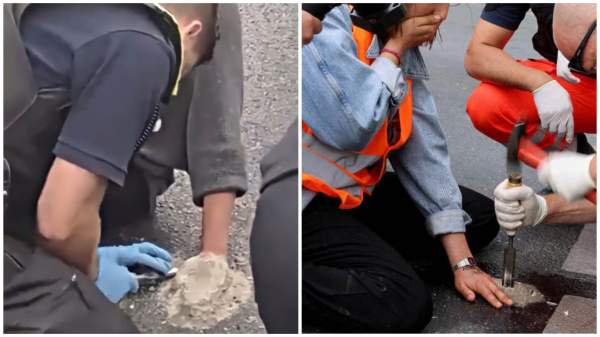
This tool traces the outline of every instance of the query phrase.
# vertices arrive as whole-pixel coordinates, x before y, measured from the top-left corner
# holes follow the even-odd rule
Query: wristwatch
[[[453,271],[457,271],[459,269],[472,268],[477,267],[477,264],[474,258],[475,257],[466,257],[453,266]]]

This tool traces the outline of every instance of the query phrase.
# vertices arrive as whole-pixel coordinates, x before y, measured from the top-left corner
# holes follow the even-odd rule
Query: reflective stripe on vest
[[[302,182],[303,188],[335,198],[340,199],[340,209],[349,209],[357,207],[362,203],[365,193],[370,194],[385,172],[387,159],[389,152],[400,148],[409,138],[412,128],[412,84],[409,78],[408,83],[408,91],[396,114],[395,112],[391,119],[386,119],[370,143],[360,152],[340,151],[321,142],[316,138],[309,125],[302,123],[302,132],[303,136],[302,145],[303,156],[302,175]],[[353,25],[353,37],[356,44],[358,57],[364,63],[369,65],[374,61],[366,56],[368,48],[373,40],[373,34]]]

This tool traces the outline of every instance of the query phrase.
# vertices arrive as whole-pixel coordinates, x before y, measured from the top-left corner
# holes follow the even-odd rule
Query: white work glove
[[[496,216],[499,224],[506,231],[508,235],[515,235],[516,231],[521,227],[534,226],[543,221],[547,214],[547,205],[544,198],[534,193],[532,189],[525,185],[517,187],[508,188],[508,178],[496,186],[494,192],[495,200],[494,198]]]
[[[541,123],[541,128],[545,131],[555,134],[561,140],[566,134],[566,142],[571,143],[574,136],[574,131],[573,110],[569,94],[557,81],[552,80],[537,88],[533,93],[535,103]]]
[[[560,152],[556,153],[550,153],[548,157],[542,162],[538,168],[538,177],[540,182],[551,187],[553,191],[557,193],[568,201],[580,199],[589,191],[595,189],[596,185],[591,176],[589,170],[590,164],[594,156],[593,154],[587,155],[571,152]]]
[[[563,79],[572,84],[576,84],[580,83],[580,79],[572,74],[568,65],[570,61],[562,54],[560,50],[558,50],[556,72],[559,77]]]

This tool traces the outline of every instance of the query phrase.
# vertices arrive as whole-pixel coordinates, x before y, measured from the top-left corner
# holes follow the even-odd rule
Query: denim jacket
[[[472,221],[467,213],[462,210],[462,197],[457,183],[452,174],[446,140],[441,128],[435,103],[426,81],[429,77],[424,61],[417,48],[404,52],[400,68],[395,66],[390,60],[379,56],[380,46],[376,37],[367,52],[367,57],[376,59],[369,67],[358,59],[352,32],[352,25],[348,9],[343,4],[331,11],[324,20],[322,32],[314,37],[313,41],[302,48],[302,118],[311,128],[317,138],[329,146],[346,151],[358,151],[367,146],[387,117],[396,112],[408,89],[406,78],[412,78],[413,103],[412,132],[407,144],[390,154],[389,159],[399,179],[426,219],[427,230],[432,236],[465,231],[465,226]],[[303,188],[303,209],[312,199],[315,193]]]

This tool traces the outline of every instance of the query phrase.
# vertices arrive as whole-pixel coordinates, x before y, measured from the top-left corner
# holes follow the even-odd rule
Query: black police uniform
[[[208,194],[225,191],[235,193],[238,198],[247,191],[244,151],[241,141],[240,120],[242,112],[243,92],[243,68],[240,12],[237,4],[218,4],[219,38],[215,46],[212,59],[198,66],[187,76],[179,82],[178,94],[170,99],[169,104],[161,109],[161,129],[149,136],[132,160],[123,188],[114,184],[108,187],[101,209],[103,229],[102,238],[103,244],[121,243],[123,233],[144,233],[144,238],[160,242],[168,242],[163,232],[154,231],[154,212],[157,196],[163,193],[174,181],[173,169],[183,170],[189,174],[193,201],[197,206],[202,207],[204,197]]]
[[[298,125],[297,121],[291,125],[282,139],[261,161],[261,169],[263,180],[260,197],[258,201],[250,242],[253,275],[255,284],[255,295],[261,317],[269,333],[295,333],[299,330],[297,317],[298,311],[298,217]]]
[[[119,310],[102,295],[93,282],[80,272],[34,246],[36,203],[55,155],[103,177],[118,185],[123,185],[130,159],[147,136],[157,118],[160,104],[168,101],[178,77],[181,58],[177,25],[158,8],[150,5],[80,4],[60,4],[44,5],[6,4],[4,8],[5,52],[5,79],[4,154],[11,168],[11,182],[5,214],[4,257],[4,332],[133,332],[137,329]]]

